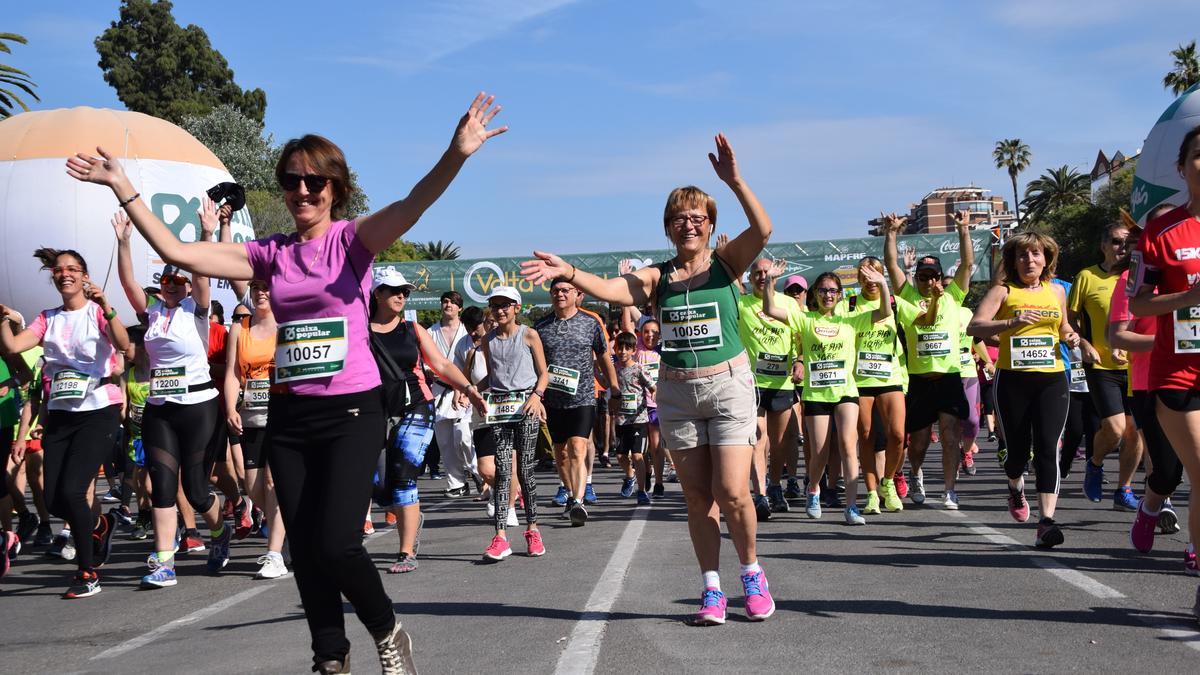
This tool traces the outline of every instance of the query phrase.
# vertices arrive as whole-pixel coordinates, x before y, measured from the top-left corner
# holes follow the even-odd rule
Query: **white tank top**
[[[190,393],[188,388],[212,381],[207,357],[208,329],[207,309],[198,312],[194,299],[187,297],[174,308],[169,308],[160,301],[153,299],[147,309],[148,325],[145,337],[145,345],[151,370],[150,393],[146,400],[148,405],[160,405],[166,402],[192,404],[206,401],[219,396],[215,386]]]
[[[100,409],[123,402],[122,389],[114,382],[108,381],[118,370],[118,355],[110,341],[106,331],[107,325],[100,307],[89,300],[83,308],[71,311],[60,308],[44,310],[29,327],[40,336],[44,351],[45,365],[43,374],[50,381],[49,410],[88,411]]]

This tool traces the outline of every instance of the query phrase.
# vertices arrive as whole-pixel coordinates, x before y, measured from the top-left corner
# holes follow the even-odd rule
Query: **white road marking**
[[[555,669],[555,675],[590,675],[594,672],[610,610],[621,593],[624,580],[632,561],[638,542],[647,522],[648,509],[639,509],[627,525],[587,602],[580,618],[571,633]]]

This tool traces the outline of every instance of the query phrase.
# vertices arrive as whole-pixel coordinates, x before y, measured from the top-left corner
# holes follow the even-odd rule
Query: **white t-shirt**
[[[461,370],[464,366],[463,355],[472,347],[472,342],[461,322],[455,334],[449,342],[444,339],[440,322],[430,327],[429,332],[435,344],[443,356]],[[436,419],[460,419],[463,415],[463,411],[454,409],[453,404],[454,392],[452,388],[445,387],[433,380],[430,384],[431,390],[435,397],[436,406],[435,411]]]
[[[48,409],[78,412],[96,410],[123,403],[122,388],[114,382],[106,382],[119,372],[119,357],[107,334],[108,322],[98,304],[88,301],[82,309],[68,311],[60,307],[42,311],[29,327],[40,339],[45,359],[44,376],[50,380]]]
[[[146,400],[148,405],[160,405],[166,402],[185,404],[199,403],[218,397],[215,386],[190,393],[187,388],[211,381],[210,367],[207,359],[208,331],[207,307],[198,308],[193,298],[187,297],[174,308],[169,308],[159,300],[153,298],[147,309],[148,325],[145,337],[145,345],[151,369],[150,393]]]
[[[460,342],[454,358],[457,366],[461,363],[460,367],[471,383],[477,385],[481,382],[486,383],[488,373],[487,364],[482,351],[476,351],[468,374],[466,364],[467,357],[474,346],[473,342],[469,337],[464,341]],[[484,418],[471,406],[463,414],[470,416],[470,427],[473,431],[484,426]]]

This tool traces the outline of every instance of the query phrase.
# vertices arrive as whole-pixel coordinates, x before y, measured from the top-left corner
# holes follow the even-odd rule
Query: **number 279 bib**
[[[291,321],[279,325],[275,352],[276,382],[285,382],[330,377],[343,370],[347,353],[346,317],[331,318]]]

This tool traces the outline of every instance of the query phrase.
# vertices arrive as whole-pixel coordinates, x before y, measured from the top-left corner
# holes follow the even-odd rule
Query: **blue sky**
[[[1174,47],[1200,36],[1200,5],[1193,0],[1150,2],[1098,0],[1018,0],[1007,2],[861,2],[565,0],[435,0],[383,3],[180,1],[174,7],[178,22],[202,25],[233,68],[239,85],[268,92],[267,129],[279,141],[308,132],[325,134],[343,147],[375,209],[403,196],[443,151],[457,118],[480,88],[496,93],[512,131],[487,145],[409,235],[413,240],[452,239],[467,257],[527,254],[534,246],[564,253],[665,247],[660,216],[665,196],[675,185],[698,184],[718,198],[725,230],[740,230],[745,223],[731,194],[715,178],[706,158],[716,131],[729,135],[745,176],[774,218],[776,242],[865,235],[865,221],[882,210],[902,211],[933,187],[973,183],[1012,198],[1007,175],[993,167],[990,151],[997,139],[1019,137],[1032,148],[1034,162],[1022,181],[1063,163],[1088,171],[1098,150],[1134,152],[1172,96],[1160,87]],[[30,38],[3,61],[27,71],[39,85],[40,109],[82,105],[123,108],[99,71],[93,40],[117,15],[118,2],[41,0],[8,7],[4,29]]]

